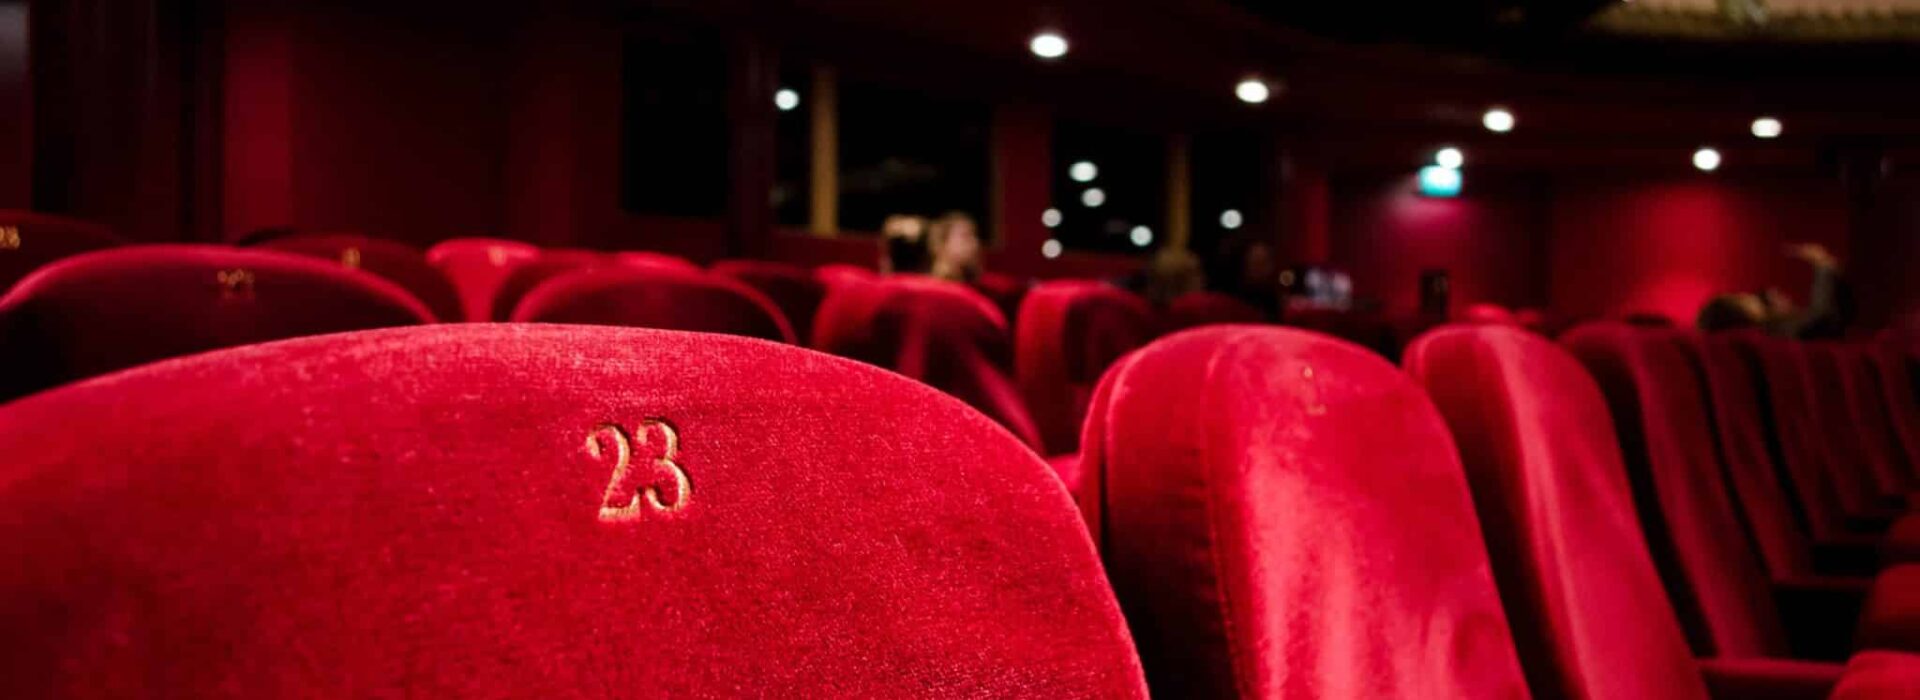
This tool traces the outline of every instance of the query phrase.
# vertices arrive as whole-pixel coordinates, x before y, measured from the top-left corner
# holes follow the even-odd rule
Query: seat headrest
[[[1443,423],[1420,389],[1387,362],[1365,349],[1315,333],[1277,327],[1218,326],[1175,333],[1143,348],[1115,365],[1096,392],[1083,443],[1079,499],[1094,524],[1108,571],[1137,640],[1154,694],[1169,697],[1522,697],[1526,692],[1462,471]]]
[[[1,407],[0,566],[0,675],[22,696],[136,695],[159,687],[183,695],[636,695],[706,697],[766,692],[829,697],[1145,696],[1122,618],[1069,496],[1039,458],[960,402],[887,372],[788,346],[745,338],[623,328],[516,324],[459,324],[306,338],[197,356],[87,382]]]

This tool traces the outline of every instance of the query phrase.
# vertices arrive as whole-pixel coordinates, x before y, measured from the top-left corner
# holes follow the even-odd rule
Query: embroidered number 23
[[[683,510],[691,498],[691,486],[687,473],[677,462],[678,438],[676,430],[662,419],[648,419],[639,423],[632,432],[614,423],[601,423],[586,438],[586,449],[592,458],[601,459],[605,454],[601,441],[611,442],[615,461],[613,473],[604,491],[597,518],[604,522],[623,522],[638,519],[648,511],[669,514]],[[664,496],[659,485],[653,481],[662,470],[671,477],[674,486],[670,497]],[[634,464],[637,450],[650,454],[657,451],[658,457],[642,457],[639,469]]]

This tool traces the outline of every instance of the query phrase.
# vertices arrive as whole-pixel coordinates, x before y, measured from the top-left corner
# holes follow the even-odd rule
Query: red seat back
[[[1457,315],[1456,320],[1463,323],[1474,324],[1505,325],[1519,325],[1512,311],[1501,305],[1481,302],[1468,305]]]
[[[1807,356],[1805,363],[1812,406],[1808,416],[1813,426],[1818,454],[1825,458],[1824,464],[1842,505],[1849,515],[1871,519],[1885,510],[1883,497],[1894,498],[1898,492],[1883,492],[1880,482],[1892,476],[1881,476],[1886,467],[1875,462],[1872,455],[1862,444],[1845,386],[1848,374],[1841,344],[1832,342],[1800,343]]]
[[[817,279],[831,287],[843,282],[852,281],[858,281],[865,282],[876,281],[881,277],[870,268],[855,265],[840,263],[831,263],[816,267],[813,272]]]
[[[549,280],[533,290],[520,303],[511,317],[512,321],[626,326],[739,335],[793,344],[794,332],[776,307],[760,293],[736,281],[695,268],[688,270],[672,268],[635,269],[613,267],[572,272]]]
[[[1,396],[9,397],[148,362],[221,348],[306,335],[429,322],[432,312],[397,285],[372,275],[301,255],[204,245],[163,245],[114,248],[69,258],[46,267],[24,279],[0,301],[0,365],[9,369]]]
[[[87,252],[124,245],[125,241],[104,226],[69,218],[18,210],[0,210],[0,294],[4,294],[13,284],[33,271],[54,261]]]
[[[0,407],[0,450],[9,464],[0,492],[0,647],[0,676],[19,697],[174,696],[321,697],[384,696],[713,697],[766,693],[811,697],[1144,697],[1141,672],[1121,616],[1069,497],[1037,456],[958,402],[879,370],[764,341],[622,328],[465,324],[290,340],[158,365]]]
[[[256,247],[278,250],[333,260],[348,268],[364,270],[400,285],[428,306],[439,321],[454,322],[465,320],[465,315],[458,293],[442,272],[428,263],[422,252],[404,243],[352,233],[303,233],[265,241]]]
[[[429,263],[442,271],[458,292],[464,312],[463,319],[469,321],[486,321],[492,319],[492,304],[500,285],[513,269],[538,257],[539,249],[525,242],[488,238],[460,238],[444,241],[429,248],[426,254]]]
[[[1265,315],[1259,309],[1232,296],[1216,292],[1202,291],[1183,294],[1167,302],[1165,329],[1170,332],[1206,325],[1221,324],[1248,324],[1266,322]]]
[[[884,367],[949,393],[991,417],[1037,450],[1039,434],[1011,376],[1011,345],[1005,324],[994,305],[964,285],[925,277],[897,275],[873,282],[844,282],[831,289],[816,318],[815,348]]]
[[[1818,443],[1818,427],[1812,415],[1814,404],[1809,393],[1807,359],[1802,349],[1795,343],[1749,333],[1731,334],[1728,339],[1740,353],[1759,368],[1775,447],[1774,456],[1788,478],[1793,494],[1804,515],[1809,534],[1816,539],[1826,539],[1845,532],[1846,509],[1828,471],[1827,458]]]
[[[1274,327],[1231,326],[1198,329],[1166,337],[1125,358],[1108,373],[1088,420],[1079,498],[1097,518],[1101,553],[1142,655],[1153,694],[1163,697],[1328,698],[1521,698],[1527,695],[1459,462],[1443,423],[1418,387],[1384,360],[1358,347],[1312,333]]]
[[[1010,275],[990,271],[981,273],[972,283],[973,288],[995,304],[1008,319],[1016,317],[1025,297],[1031,289],[1031,281]]]
[[[1814,573],[1804,515],[1798,511],[1798,505],[1782,485],[1785,475],[1771,455],[1764,403],[1758,393],[1761,382],[1759,368],[1736,348],[1732,339],[1723,333],[1704,336],[1689,334],[1678,337],[1679,346],[1699,365],[1707,387],[1720,453],[1733,497],[1743,513],[1760,559],[1772,577],[1780,580]]]
[[[524,297],[536,288],[549,281],[564,275],[583,270],[593,269],[612,264],[611,257],[591,250],[543,250],[538,258],[516,266],[500,283],[491,304],[490,319],[498,321],[508,321]]]
[[[1641,525],[1676,612],[1697,655],[1720,658],[1758,658],[1789,655],[1784,629],[1773,599],[1770,583],[1756,558],[1722,472],[1700,378],[1682,350],[1676,331],[1638,328],[1619,323],[1593,323],[1572,329],[1560,339],[1596,379],[1612,414]]]
[[[646,269],[666,268],[680,270],[696,270],[701,269],[698,265],[684,258],[669,254],[650,251],[623,251],[612,254],[613,261],[618,264]]]
[[[732,278],[758,290],[777,305],[790,323],[802,344],[809,344],[814,317],[826,293],[827,287],[804,268],[784,263],[749,260],[729,260],[715,263],[711,268],[713,272]]]
[[[1907,494],[1919,487],[1882,391],[1880,373],[1869,347],[1851,344],[1831,346],[1832,359],[1841,375],[1839,385],[1848,409],[1843,425],[1848,428],[1864,459],[1870,481],[1882,501],[1899,506],[1905,506]]]
[[[1022,395],[1039,428],[1048,454],[1074,453],[1093,388],[1106,368],[1126,353],[1150,341],[1157,332],[1157,320],[1150,306],[1139,297],[1103,283],[1088,281],[1056,281],[1040,284],[1025,297],[1019,312],[1015,350],[1016,371]]]
[[[1897,348],[1881,345],[1869,350],[1878,381],[1878,385],[1892,430],[1902,447],[1910,478],[1920,479],[1920,385],[1915,385],[1908,361]]]
[[[1593,380],[1570,355],[1543,338],[1512,326],[1447,326],[1421,336],[1407,347],[1404,362],[1409,372],[1426,387],[1457,440],[1487,541],[1494,571],[1530,686],[1542,697],[1627,698],[1705,698],[1705,687],[1650,557],[1639,527],[1608,408]]]

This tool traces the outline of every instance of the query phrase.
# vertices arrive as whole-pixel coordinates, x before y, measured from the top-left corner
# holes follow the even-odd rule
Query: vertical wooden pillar
[[[1165,246],[1175,248],[1189,248],[1191,238],[1191,141],[1187,134],[1175,134],[1169,137],[1167,153],[1167,213]]]
[[[778,84],[774,57],[761,37],[746,34],[732,42],[729,83],[732,130],[730,137],[730,185],[725,254],[730,257],[763,255],[772,229],[772,212],[768,195],[774,184],[775,110],[772,101]]]
[[[817,65],[813,68],[811,111],[811,144],[810,231],[814,236],[831,237],[837,235],[838,225],[837,198],[838,194],[837,81],[831,67]]]

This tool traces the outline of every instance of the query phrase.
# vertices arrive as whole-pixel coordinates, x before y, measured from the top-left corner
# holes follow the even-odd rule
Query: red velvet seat
[[[973,288],[994,303],[1008,319],[1013,319],[1017,316],[1027,294],[1031,291],[1032,285],[1029,280],[1001,273],[988,271],[982,273],[972,283]]]
[[[758,290],[777,305],[790,323],[802,344],[809,344],[814,317],[826,293],[827,286],[806,269],[785,263],[751,260],[728,260],[715,263],[711,268],[713,272],[732,278]]]
[[[1456,317],[1457,321],[1470,324],[1506,325],[1519,325],[1512,311],[1501,305],[1483,302],[1467,305]]]
[[[881,278],[876,272],[869,268],[855,265],[840,263],[833,263],[818,266],[814,270],[815,277],[825,284],[831,287],[843,282],[853,281],[866,282],[876,281]]]
[[[1166,330],[1170,332],[1206,325],[1223,324],[1253,324],[1267,321],[1264,313],[1257,308],[1229,295],[1216,292],[1201,291],[1183,294],[1169,301],[1164,314]]]
[[[1641,525],[1676,612],[1697,655],[1724,658],[1793,657],[1794,653],[1772,582],[1763,569],[1734,500],[1716,448],[1712,416],[1704,400],[1701,379],[1683,349],[1683,336],[1671,330],[1638,328],[1619,323],[1593,323],[1576,328],[1560,338],[1599,383],[1613,417]],[[1858,615],[1863,582],[1847,601],[1801,617],[1810,624],[1791,630],[1802,652],[1819,658],[1841,660],[1849,650],[1852,618]],[[1803,580],[1781,586],[1780,604],[1812,606],[1813,595],[1790,596],[1822,584]],[[1762,536],[1792,537],[1766,529],[1773,523],[1760,523]],[[1841,581],[1823,586],[1829,594]]]
[[[572,272],[547,281],[527,294],[512,314],[512,321],[623,326],[732,334],[794,344],[794,332],[776,306],[757,291],[734,280],[699,269],[610,267]]]
[[[1527,695],[1462,473],[1444,425],[1421,391],[1385,361],[1361,348],[1316,334],[1277,327],[1219,326],[1170,335],[1126,357],[1105,376],[1087,421],[1079,499],[1097,531],[1104,561],[1138,644],[1155,696],[1176,698],[1519,698]]]
[[[1810,388],[1816,407],[1812,417],[1816,420],[1835,486],[1842,491],[1843,502],[1858,502],[1860,506],[1850,512],[1871,522],[1887,522],[1905,508],[1907,487],[1902,470],[1889,462],[1883,444],[1868,437],[1886,427],[1862,422],[1870,417],[1861,413],[1854,398],[1866,398],[1866,388],[1852,386],[1863,381],[1855,376],[1856,359],[1849,348],[1837,342],[1804,343],[1809,356]],[[1878,415],[1876,404],[1865,412]]]
[[[14,283],[40,267],[61,259],[87,252],[124,245],[125,241],[104,226],[70,218],[19,210],[0,210],[0,294],[4,294]]]
[[[365,270],[400,285],[422,301],[432,310],[437,320],[452,322],[464,320],[465,316],[458,293],[442,272],[428,263],[422,252],[405,243],[353,233],[302,233],[265,241],[256,247],[284,251],[333,260],[348,268]]]
[[[1920,400],[1908,362],[1898,349],[1881,344],[1867,349],[1889,424],[1901,448],[1900,453],[1908,467],[1907,477],[1920,480]]]
[[[1102,373],[1124,354],[1149,342],[1156,334],[1158,321],[1151,307],[1142,298],[1104,283],[1089,281],[1053,281],[1038,285],[1028,293],[1019,311],[1015,342],[1015,365],[1021,393],[1038,426],[1047,454],[1075,453],[1090,396]]]
[[[510,319],[524,297],[536,288],[558,277],[582,270],[595,269],[613,264],[611,256],[594,251],[571,249],[545,250],[535,259],[516,266],[500,283],[491,304],[490,319],[503,322]]]
[[[1829,700],[1869,700],[1889,698],[1902,698],[1909,700],[1920,697],[1920,654],[1885,651],[1868,651],[1856,655],[1848,662],[1845,673]]]
[[[1815,539],[1842,539],[1858,531],[1871,529],[1866,516],[1879,507],[1860,486],[1854,467],[1843,468],[1835,462],[1811,386],[1811,370],[1807,353],[1799,344],[1748,334],[1735,334],[1732,339],[1736,347],[1760,368],[1777,450],[1774,456],[1783,467]]]
[[[539,249],[525,242],[488,238],[458,238],[444,241],[429,248],[426,254],[429,263],[439,269],[453,283],[460,297],[465,321],[492,321],[493,302],[499,287],[513,269],[538,257]]]
[[[1811,539],[1814,535],[1790,494],[1782,487],[1787,477],[1770,454],[1766,409],[1757,391],[1761,384],[1758,367],[1748,361],[1727,334],[1699,335],[1686,334],[1676,337],[1680,348],[1698,364],[1709,399],[1717,445],[1732,497],[1740,510],[1760,561],[1774,581],[1788,581],[1816,575]]]
[[[1843,374],[1841,385],[1849,407],[1852,424],[1883,500],[1900,507],[1920,502],[1913,498],[1920,490],[1920,468],[1908,458],[1894,414],[1883,393],[1881,373],[1870,346],[1844,345],[1836,350]]]
[[[1443,327],[1417,338],[1406,350],[1404,365],[1427,389],[1452,430],[1461,453],[1522,664],[1535,694],[1544,697],[1627,698],[1698,698],[1707,696],[1706,680],[1692,656],[1636,522],[1635,508],[1604,397],[1575,359],[1545,339],[1518,328],[1488,325]],[[1838,668],[1810,667],[1804,672],[1830,684]],[[1770,660],[1756,664],[1798,673],[1802,665]]]
[[[831,288],[815,319],[814,345],[817,349],[883,367],[956,396],[997,421],[1036,450],[1040,445],[1038,431],[1011,376],[1011,346],[1005,321],[993,304],[965,285],[926,277],[897,275],[871,282],[845,281]]]
[[[12,397],[79,379],[157,360],[216,349],[306,335],[430,322],[431,311],[395,283],[332,263],[289,253],[200,245],[127,246],[80,255],[50,265],[22,280],[0,302],[0,367],[6,368],[0,397]]]
[[[612,254],[613,261],[618,264],[646,269],[664,268],[682,270],[696,270],[701,269],[698,265],[684,258],[669,254],[650,251],[623,251]]]
[[[1035,455],[962,404],[886,373],[828,356],[755,340],[624,328],[468,324],[338,335],[249,347],[142,368],[0,407],[0,514],[0,677],[16,697],[241,696],[245,697],[470,696],[1145,697],[1123,620],[1069,496]]]

